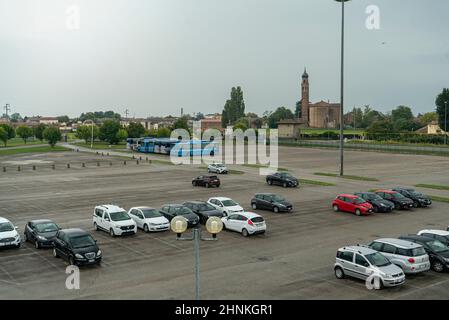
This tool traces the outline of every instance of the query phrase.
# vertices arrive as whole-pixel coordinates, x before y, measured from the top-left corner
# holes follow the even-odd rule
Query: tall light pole
[[[334,0],[338,2],[341,2],[342,6],[341,36],[341,64],[340,95],[341,95],[340,102],[340,176],[344,176],[344,38],[344,34],[345,26],[344,22],[345,18],[345,2],[349,1],[351,0]]]
[[[445,145],[447,145],[447,139],[448,135],[447,130],[447,107],[448,101],[444,101],[445,107]]]
[[[92,120],[86,120],[91,122],[91,149],[93,149],[94,132],[94,121]]]

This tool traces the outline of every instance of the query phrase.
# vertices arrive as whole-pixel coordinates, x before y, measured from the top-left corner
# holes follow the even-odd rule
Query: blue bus
[[[219,147],[218,142],[202,140],[191,140],[185,141],[167,138],[141,138],[139,139],[128,139],[128,144],[130,144],[132,149],[142,153],[150,153],[170,155],[174,152],[176,152],[175,156],[181,157],[186,156],[196,156],[209,155],[213,156],[219,154]]]

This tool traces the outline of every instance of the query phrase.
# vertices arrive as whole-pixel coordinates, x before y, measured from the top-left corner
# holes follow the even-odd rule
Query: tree
[[[16,135],[15,129],[10,125],[8,124],[0,124],[0,128],[1,127],[7,132],[8,136],[8,140],[13,139]]]
[[[423,127],[433,122],[437,122],[438,120],[438,114],[435,112],[429,112],[422,115],[419,118],[419,119]]]
[[[295,117],[297,118],[301,118],[302,116],[302,101],[298,101],[296,104],[295,111]]]
[[[23,139],[23,140],[25,144],[27,143],[27,139],[33,136],[33,131],[30,127],[23,125],[21,126],[19,126],[16,130],[16,134]]]
[[[129,126],[126,128],[127,132],[129,138],[138,138],[142,137],[145,133],[145,128],[141,123],[131,122],[130,122]]]
[[[449,132],[449,88],[444,88],[442,92],[438,95],[435,102],[437,107],[436,112],[438,114],[439,124],[442,130],[445,130],[446,127]],[[447,114],[446,111],[446,107],[445,102],[447,102]],[[445,118],[447,122],[446,124],[445,122]]]
[[[36,138],[41,141],[45,138],[43,138],[43,133],[46,128],[46,125],[44,124],[39,124],[33,128],[33,133]]]
[[[121,118],[120,114],[116,113],[113,111],[105,111],[107,112],[100,111],[96,111],[94,112],[82,113],[79,118],[79,121],[92,120],[95,122],[100,119],[120,120]]]
[[[48,141],[49,145],[52,147],[54,147],[58,141],[60,141],[62,138],[61,132],[60,132],[59,128],[54,126],[49,126],[51,127],[47,127],[43,132],[43,138]]]
[[[21,115],[18,113],[13,113],[10,117],[10,121],[13,122],[17,122],[22,120],[23,119]]]
[[[421,126],[420,125],[416,123],[413,113],[410,107],[404,106],[397,106],[392,112],[392,116],[391,116],[393,123],[393,127],[394,131],[398,132],[405,131],[414,131],[412,130],[417,129]]]
[[[57,117],[58,122],[61,123],[67,123],[71,120],[70,119],[67,115],[65,115]]]
[[[128,132],[124,129],[119,129],[116,135],[116,137],[118,141],[118,142],[126,140],[128,137]]]
[[[377,121],[371,124],[367,129],[367,134],[370,138],[374,138],[375,139],[380,136],[384,136],[388,138],[389,135],[394,132],[394,128],[392,120],[387,118],[387,119]]]
[[[233,128],[233,130],[241,129],[242,131],[246,131],[249,127],[249,122],[247,118],[240,118],[235,124]]]
[[[184,129],[188,131],[189,129],[187,117],[184,116],[175,121],[175,123],[173,125],[173,130],[178,129]]]
[[[92,141],[92,138],[94,142],[95,138],[98,138],[99,133],[99,129],[98,127],[94,125],[92,129],[92,125],[81,125],[81,126],[77,128],[76,135],[77,138],[85,140],[86,144]],[[92,130],[93,132],[93,137],[92,136]]]
[[[282,120],[290,119],[294,119],[295,117],[292,111],[291,110],[284,107],[280,107],[268,116],[267,121],[269,128],[273,129],[278,128],[278,123]]]
[[[117,135],[118,132],[121,128],[119,121],[115,120],[105,120],[99,131],[99,137],[102,141],[106,141],[110,143],[111,144],[117,144],[118,140]]]
[[[5,147],[7,146],[8,137],[8,133],[7,132],[4,128],[0,127],[0,141],[2,141],[3,142]]]
[[[245,116],[245,104],[241,87],[233,87],[231,90],[231,98],[226,101],[222,115],[222,127],[226,127],[230,124],[234,124],[237,120]]]
[[[162,127],[157,130],[157,137],[160,138],[166,138],[170,137],[171,133],[170,129],[163,127]]]

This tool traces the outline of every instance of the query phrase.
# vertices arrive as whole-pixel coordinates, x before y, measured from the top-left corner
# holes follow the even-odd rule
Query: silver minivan
[[[341,248],[337,251],[336,262],[334,268],[335,276],[339,279],[343,279],[345,275],[367,281],[370,277],[377,276],[380,281],[380,287],[392,287],[402,285],[405,281],[405,275],[399,267],[393,264],[384,256],[378,252],[367,247],[357,246],[352,246]]]
[[[415,274],[427,271],[430,269],[430,262],[429,257],[424,248],[419,244],[404,240],[388,238],[375,240],[368,245],[368,247],[381,253],[388,258],[391,262],[399,267],[407,274]]]

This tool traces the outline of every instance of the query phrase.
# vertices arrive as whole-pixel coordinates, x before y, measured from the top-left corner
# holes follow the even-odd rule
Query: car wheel
[[[111,237],[115,237],[115,233],[113,229],[111,228],[109,233]]]
[[[149,232],[149,228],[147,224],[145,224],[144,227],[144,232],[148,233]]]
[[[418,202],[414,202],[413,206],[414,208],[418,208],[419,207],[419,203]]]
[[[377,206],[373,206],[374,212],[377,213],[379,212],[379,208]]]
[[[247,237],[249,236],[249,232],[245,229],[243,229],[242,232],[242,236]]]
[[[271,185],[273,184],[272,180],[267,180],[268,185],[272,186]]]
[[[252,204],[252,209],[257,210],[257,204],[255,203]]]
[[[197,182],[192,182],[192,185],[196,187],[197,186]]]
[[[344,270],[343,272],[342,268],[338,267],[336,267],[334,271],[335,273],[336,278],[339,279],[344,279],[345,277]]]
[[[396,203],[395,206],[395,210],[400,210],[400,205]]]
[[[275,213],[279,213],[279,208],[275,206],[273,209],[274,214]]]
[[[360,209],[356,209],[355,212],[356,215],[359,216],[361,215],[361,213]]]
[[[59,256],[57,252],[56,248],[53,248],[53,255],[55,258],[59,258]]]
[[[284,189],[285,188],[289,187],[288,186],[288,185],[285,181],[283,184]]]
[[[38,241],[36,239],[35,243],[35,247],[36,249],[40,249],[40,245]]]
[[[73,266],[77,265],[76,264],[76,263],[73,257],[71,255],[69,258],[69,264]]]
[[[444,271],[444,265],[439,261],[434,261],[432,265],[432,269],[436,272],[440,273]]]
[[[207,184],[206,182],[205,187],[208,188],[210,187],[208,182]]]
[[[334,212],[339,212],[340,210],[338,206],[336,205],[334,205],[333,208]]]
[[[25,242],[28,242],[29,240],[27,233],[25,232],[24,234]]]
[[[99,230],[97,223],[94,222],[94,230],[97,231]]]

